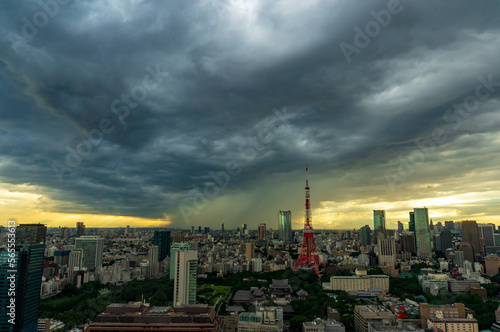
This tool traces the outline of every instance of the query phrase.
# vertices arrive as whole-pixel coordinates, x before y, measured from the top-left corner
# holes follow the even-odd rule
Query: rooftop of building
[[[398,326],[398,322],[390,321],[382,321],[380,322],[370,322],[369,325],[371,325],[371,329],[374,331],[423,331],[422,329],[408,322],[401,322]]]
[[[141,302],[134,302],[136,303],[122,304],[111,304],[106,307],[106,310],[97,316],[95,321],[100,322],[105,322],[109,321],[116,322],[122,319],[129,320],[133,317],[139,317],[143,320],[149,318],[164,318],[165,322],[169,320],[176,323],[190,323],[194,322],[203,323],[208,323],[212,320],[213,314],[213,308],[205,304],[194,304],[177,307],[161,306],[152,307]]]
[[[443,322],[464,323],[477,323],[477,320],[474,318],[430,318],[428,319],[434,322]]]
[[[303,325],[305,327],[324,326],[332,327],[339,326],[344,326],[343,324],[339,322],[334,320],[330,321],[326,320],[322,320],[318,318],[316,320],[309,322],[304,322]]]
[[[331,276],[331,278],[338,279],[360,279],[377,278],[387,278],[388,280],[389,276],[387,275],[369,275],[365,276]]]
[[[355,306],[355,311],[368,312],[387,312],[392,313],[392,311],[381,305],[368,305],[364,306]]]

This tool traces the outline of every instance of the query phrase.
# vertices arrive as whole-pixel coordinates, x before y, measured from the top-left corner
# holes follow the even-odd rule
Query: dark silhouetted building
[[[366,226],[361,227],[359,233],[360,240],[362,245],[366,247],[367,246],[371,244],[371,230],[369,226],[368,225],[364,225]]]
[[[171,232],[167,230],[158,230],[154,232],[153,243],[154,245],[158,246],[158,261],[160,262],[164,260],[170,254],[171,238]]]
[[[474,253],[473,252],[474,257],[474,261],[480,261],[481,252],[479,239],[478,228],[476,221],[466,220],[461,222],[462,228],[462,242],[467,242],[472,246]]]
[[[451,248],[452,246],[452,238],[451,231],[447,229],[440,231],[439,239],[440,247],[437,249],[444,253],[446,249]]]
[[[416,236],[412,233],[407,233],[402,235],[400,239],[401,249],[402,252],[408,252],[412,254],[416,254],[415,237]]]
[[[28,244],[24,245],[16,246],[12,257],[7,248],[0,248],[0,331],[11,331],[15,332],[20,331],[37,331],[37,326],[40,298],[40,291],[42,279],[44,250],[44,244]],[[15,299],[14,303],[15,309],[14,324],[11,324],[9,314],[11,310],[9,306],[12,300],[10,299]],[[14,260],[13,266],[9,259]],[[12,289],[15,293],[11,293]]]
[[[42,224],[19,224],[16,230],[16,243],[20,245],[27,244],[45,244],[47,227]]]
[[[264,240],[266,237],[266,224],[264,223],[262,223],[258,225],[258,240]]]
[[[85,235],[85,227],[84,222],[77,222],[76,227],[76,235],[77,237]]]
[[[415,232],[415,221],[414,212],[409,212],[409,231],[414,232]]]

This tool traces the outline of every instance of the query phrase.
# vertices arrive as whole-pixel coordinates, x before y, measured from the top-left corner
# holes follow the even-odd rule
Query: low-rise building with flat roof
[[[97,316],[94,320],[85,330],[85,332],[124,331],[132,332],[151,331],[198,331],[213,332],[220,331],[222,323],[213,307],[201,304],[194,304],[175,307],[153,307],[146,305],[141,302],[127,304],[111,304],[107,306],[105,311]]]
[[[318,318],[318,319],[315,320],[311,322],[304,322],[303,325],[303,332],[345,332],[345,326],[341,323],[337,321],[333,320],[331,321],[327,320],[325,321]]]
[[[355,332],[368,332],[368,323],[373,322],[379,322],[383,320],[391,319],[395,317],[394,313],[385,307],[381,305],[373,305],[363,306],[357,305],[359,306],[355,306],[354,315]]]
[[[330,279],[330,286],[332,290],[339,290],[348,291],[352,290],[363,291],[367,291],[371,289],[378,289],[382,290],[386,292],[389,291],[389,276],[385,275],[370,275],[365,277],[347,276],[332,276]]]

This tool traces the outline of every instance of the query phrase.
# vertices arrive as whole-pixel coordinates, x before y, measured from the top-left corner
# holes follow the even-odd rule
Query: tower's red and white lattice
[[[310,201],[310,188],[309,188],[307,175],[308,169],[306,163],[306,176],[305,199],[305,219],[304,224],[303,239],[303,243],[300,255],[292,269],[294,271],[298,269],[314,269],[317,275],[320,275],[320,269],[325,269],[325,266],[321,260],[318,254],[315,244],[313,232],[312,223]]]

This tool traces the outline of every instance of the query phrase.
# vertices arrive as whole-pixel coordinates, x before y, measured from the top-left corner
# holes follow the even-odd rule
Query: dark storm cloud
[[[498,2],[489,0],[480,4],[465,1],[401,2],[401,11],[347,63],[339,45],[343,42],[354,45],[355,27],[364,30],[366,24],[375,19],[371,13],[387,9],[388,1],[354,2],[350,1],[277,3],[238,0],[183,2],[169,1],[74,1],[58,5],[57,13],[31,36],[26,36],[26,18],[32,25],[37,12],[44,11],[37,2],[10,2],[1,4],[0,95],[1,176],[3,182],[39,184],[50,197],[62,203],[52,209],[59,212],[86,212],[159,218],[166,214],[176,218],[178,226],[185,226],[179,215],[179,204],[191,204],[191,191],[214,181],[210,173],[225,170],[228,162],[235,161],[242,167],[242,173],[231,177],[229,186],[197,216],[196,222],[207,224],[230,207],[241,203],[241,208],[231,212],[230,224],[243,220],[253,223],[252,205],[272,214],[291,197],[289,191],[276,195],[280,183],[273,180],[296,176],[307,158],[320,179],[350,174],[355,183],[371,182],[379,192],[395,199],[385,182],[384,172],[394,166],[398,155],[405,156],[415,148],[415,140],[429,138],[434,128],[449,127],[442,114],[473,92],[480,76],[500,81]],[[465,125],[447,132],[447,144],[473,133],[496,133],[498,87]],[[96,129],[104,118],[110,119],[114,127],[90,153],[60,178],[54,173],[53,164],[67,166],[68,147],[74,149],[87,138],[81,132]],[[126,106],[124,99],[141,85],[151,69],[163,73],[161,82],[121,118],[110,110],[115,100]],[[276,130],[272,139],[253,158],[240,149],[275,119],[273,110],[285,108],[288,122]],[[435,155],[426,158],[427,170],[442,162],[442,158]],[[463,158],[475,154],[464,145]],[[353,182],[338,181],[344,184],[344,194]],[[459,168],[452,165],[447,171],[460,173]],[[434,174],[415,173],[419,176],[431,178]],[[404,185],[410,185],[416,178],[410,177]]]

